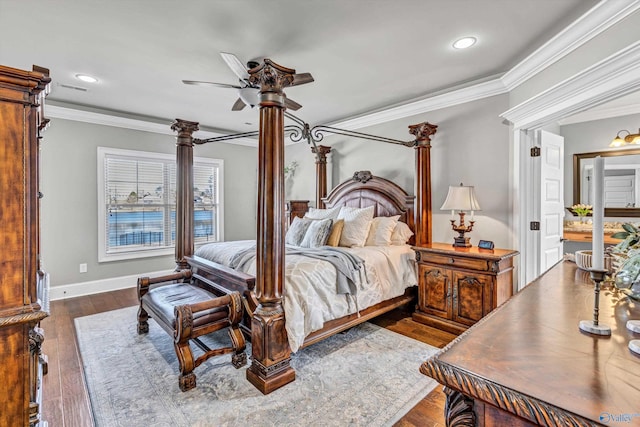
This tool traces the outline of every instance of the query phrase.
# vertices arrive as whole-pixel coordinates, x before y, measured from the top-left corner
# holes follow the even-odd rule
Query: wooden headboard
[[[353,178],[340,184],[331,191],[324,200],[326,208],[332,208],[338,206],[356,207],[360,208],[374,206],[374,216],[389,216],[400,215],[400,221],[405,222],[415,233],[414,216],[414,204],[415,196],[408,195],[403,189],[396,184],[386,179],[372,175],[370,171],[359,171],[354,173]]]

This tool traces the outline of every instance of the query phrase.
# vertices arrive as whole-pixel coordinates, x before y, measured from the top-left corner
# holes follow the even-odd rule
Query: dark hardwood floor
[[[42,326],[45,332],[43,351],[48,357],[49,373],[44,377],[43,386],[44,391],[43,418],[52,427],[89,427],[93,425],[92,416],[75,335],[74,318],[99,313],[137,304],[136,290],[132,288],[122,290],[50,302],[51,316],[42,321]],[[442,347],[454,339],[454,335],[414,322],[407,310],[397,309],[374,320],[378,325],[437,347]],[[396,427],[444,426],[444,395],[439,385],[394,426]],[[104,345],[109,343],[96,343],[96,345]]]

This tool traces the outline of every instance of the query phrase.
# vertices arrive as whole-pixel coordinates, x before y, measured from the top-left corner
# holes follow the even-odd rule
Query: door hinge
[[[541,230],[540,229],[540,222],[538,221],[531,221],[530,224],[530,230],[537,231]]]
[[[541,148],[536,146],[535,146],[531,148],[530,152],[530,156],[533,157],[539,157],[541,154]]]

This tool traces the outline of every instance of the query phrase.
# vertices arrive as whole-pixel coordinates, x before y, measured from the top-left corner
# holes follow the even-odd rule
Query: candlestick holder
[[[608,270],[596,269],[590,269],[590,276],[594,283],[594,305],[593,320],[581,320],[579,324],[580,330],[592,334],[606,336],[611,336],[611,328],[608,326],[599,324],[599,302],[600,284],[604,281],[607,271]]]

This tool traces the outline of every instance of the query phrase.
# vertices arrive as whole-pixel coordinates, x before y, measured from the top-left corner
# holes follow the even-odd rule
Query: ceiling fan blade
[[[245,106],[245,104],[242,99],[238,98],[232,107],[232,111],[238,111],[242,110]]]
[[[288,98],[285,98],[285,102],[286,108],[291,110],[295,111],[301,108],[303,106],[294,101]]]
[[[219,52],[225,62],[238,77],[241,81],[248,81],[249,77],[246,67],[234,54],[223,52]]]
[[[292,86],[304,84],[309,83],[314,81],[314,79],[310,73],[301,73],[299,74],[295,74],[293,77],[293,81],[291,85]]]
[[[208,86],[212,86],[226,88],[231,88],[240,89],[243,87],[236,85],[228,84],[203,81],[182,80],[183,84],[193,85]]]

